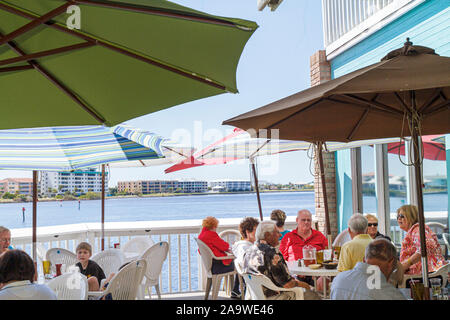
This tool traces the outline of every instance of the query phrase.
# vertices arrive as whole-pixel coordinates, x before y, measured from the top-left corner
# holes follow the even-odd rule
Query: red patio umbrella
[[[441,136],[439,135],[429,135],[427,136],[422,136],[423,158],[431,160],[435,160],[446,161],[446,153],[445,144],[441,142],[433,140]],[[404,140],[400,142],[388,143],[388,152],[394,154],[399,154],[405,156],[405,145]]]

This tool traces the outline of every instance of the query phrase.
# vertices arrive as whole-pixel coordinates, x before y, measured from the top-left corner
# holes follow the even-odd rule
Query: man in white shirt
[[[48,286],[40,284],[32,283],[28,280],[18,281],[12,282],[4,286],[0,291],[0,300],[56,300],[57,298],[55,293]]]
[[[332,283],[330,298],[333,300],[406,300],[405,296],[388,281],[392,273],[397,267],[398,261],[395,247],[391,242],[384,239],[374,239],[366,248],[364,262],[358,262],[352,270],[344,271],[338,274]]]

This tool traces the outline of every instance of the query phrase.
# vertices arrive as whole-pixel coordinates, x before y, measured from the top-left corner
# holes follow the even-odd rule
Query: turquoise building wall
[[[450,134],[447,134],[445,137],[446,151],[446,163],[447,163],[446,167],[447,171],[446,170],[447,176],[447,189],[448,201],[448,205],[447,214],[450,210],[450,192],[448,191],[450,184]],[[447,216],[447,227],[450,227],[450,216],[448,213]]]
[[[443,56],[450,56],[450,0],[428,0],[411,10],[349,49],[334,58],[330,62],[332,79],[336,78],[361,68],[380,61],[387,53],[395,49],[402,47],[408,36],[414,44],[434,48],[436,53]],[[338,217],[338,228],[340,232],[347,227],[347,222],[352,213],[351,170],[349,149],[336,152],[337,205]],[[449,152],[450,139],[448,134],[446,139],[447,157],[447,185],[450,186],[449,174],[450,160]]]

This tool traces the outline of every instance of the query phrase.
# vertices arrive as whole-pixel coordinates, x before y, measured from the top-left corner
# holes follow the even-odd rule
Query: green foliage
[[[15,197],[15,195],[8,192],[5,192],[2,197],[4,199],[14,199]]]
[[[69,193],[70,194],[66,194],[63,196],[63,200],[76,200],[77,198],[71,194]]]
[[[86,200],[94,200],[101,199],[101,195],[100,193],[92,192],[88,192],[85,194],[80,196],[79,199]]]

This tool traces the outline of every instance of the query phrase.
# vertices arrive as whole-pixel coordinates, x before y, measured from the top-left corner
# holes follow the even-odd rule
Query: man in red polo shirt
[[[281,241],[279,249],[286,261],[296,261],[303,258],[303,246],[309,245],[315,247],[317,251],[322,250],[327,248],[328,242],[325,236],[319,231],[312,229],[312,213],[308,210],[299,210],[296,220],[297,224],[297,228],[286,234]]]

